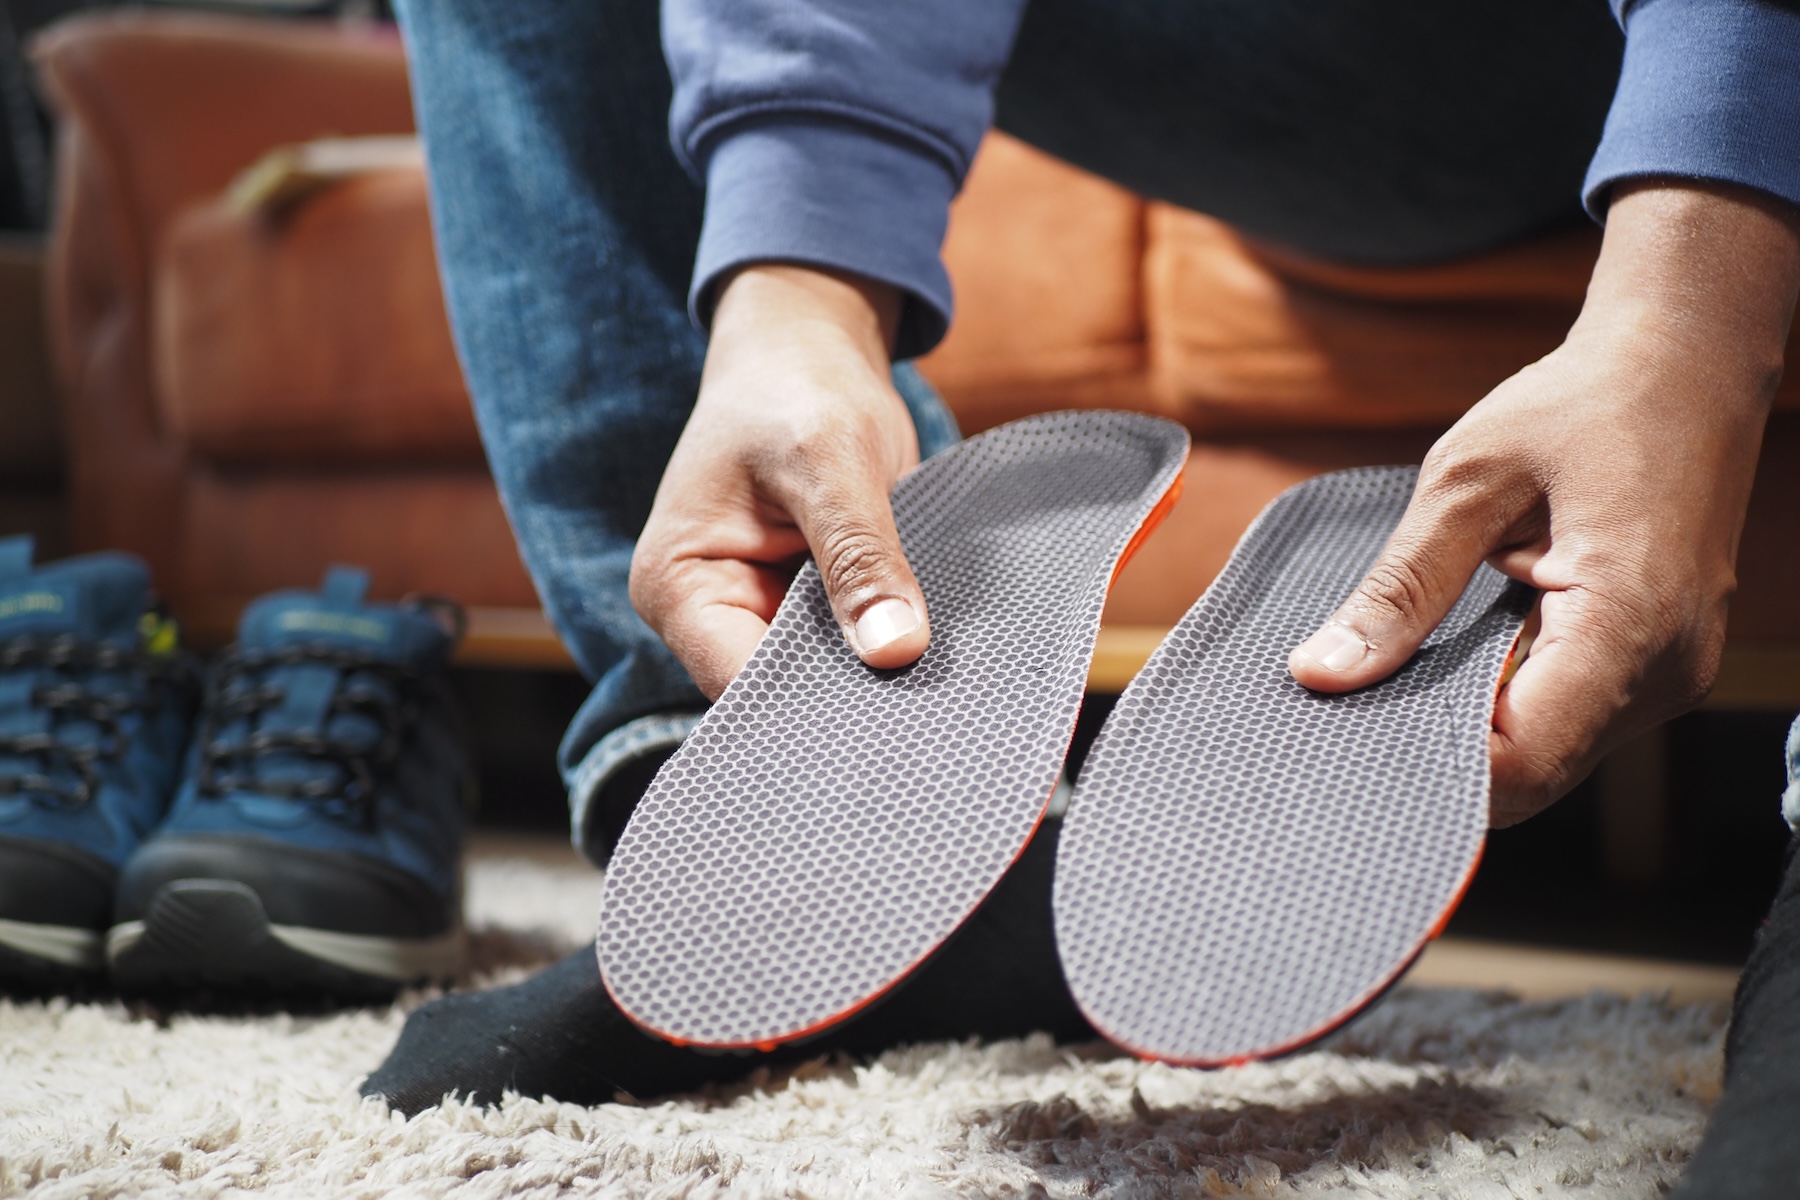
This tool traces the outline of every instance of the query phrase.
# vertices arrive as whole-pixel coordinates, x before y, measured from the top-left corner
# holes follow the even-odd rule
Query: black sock
[[[1791,843],[1783,882],[1738,985],[1726,1048],[1725,1089],[1697,1153],[1671,1199],[1790,1200],[1800,1195],[1800,854]]]
[[[1022,857],[961,931],[883,1001],[816,1039],[761,1055],[717,1054],[678,1048],[642,1032],[615,1007],[601,985],[594,950],[587,946],[530,979],[493,991],[447,996],[413,1012],[388,1058],[361,1089],[409,1115],[435,1105],[448,1092],[494,1104],[506,1090],[582,1104],[608,1103],[618,1093],[647,1099],[741,1078],[761,1066],[785,1066],[835,1052],[866,1056],[905,1043],[972,1037],[1006,1038],[1044,1030],[1060,1040],[1087,1040],[1095,1036],[1068,993],[1054,947],[1049,900],[1058,824],[1047,820]]]

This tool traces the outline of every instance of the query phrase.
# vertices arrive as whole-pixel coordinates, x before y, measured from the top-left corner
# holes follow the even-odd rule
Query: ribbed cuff
[[[618,819],[623,813],[606,813],[606,789],[624,767],[650,754],[669,754],[680,746],[700,721],[704,713],[667,713],[641,717],[615,729],[599,740],[568,777],[572,845],[595,865],[603,868],[612,847],[605,842],[599,825],[608,815]],[[618,802],[635,805],[639,796],[613,798]]]
[[[734,268],[756,262],[784,262],[838,269],[897,287],[906,294],[895,353],[897,360],[921,355],[937,344],[947,330],[952,310],[951,285],[939,256],[956,183],[947,165],[935,155],[885,131],[829,117],[783,116],[736,123],[708,147],[705,157],[706,209],[689,298],[690,313],[701,329],[710,325],[716,280]]]
[[[1755,0],[1638,0],[1625,10],[1626,48],[1619,86],[1597,151],[1583,186],[1584,204],[1595,219],[1603,219],[1612,185],[1625,179],[1658,176],[1743,184],[1800,204],[1800,13]]]

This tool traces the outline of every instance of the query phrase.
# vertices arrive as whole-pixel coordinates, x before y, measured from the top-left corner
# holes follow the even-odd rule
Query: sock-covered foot
[[[1701,1146],[1670,1200],[1790,1200],[1800,1194],[1800,852],[1799,839],[1790,848],[1784,881],[1739,982],[1727,1043],[1725,1094],[1712,1115]]]
[[[761,1066],[785,1066],[832,1053],[872,1054],[903,1043],[971,1037],[1006,1038],[1043,1030],[1064,1041],[1093,1038],[1062,981],[1050,924],[1050,885],[1058,823],[1046,821],[1028,849],[961,932],[883,1002],[817,1040],[755,1055],[716,1054],[683,1049],[644,1033],[615,1007],[600,981],[594,949],[586,946],[537,975],[512,986],[435,1000],[412,1013],[387,1061],[363,1084],[363,1094],[383,1096],[391,1106],[410,1115],[435,1105],[448,1093],[496,1104],[506,1091],[588,1105],[609,1102],[619,1094],[647,1099],[741,1078]]]
[[[484,992],[445,996],[413,1011],[387,1061],[363,1084],[362,1094],[383,1096],[392,1107],[411,1115],[435,1105],[448,1093],[493,1104],[507,1091],[589,1105],[610,1102],[619,1094],[650,1097],[741,1077],[760,1064],[748,1058],[700,1055],[644,1034],[614,1006],[600,982],[594,949],[587,945],[542,972],[515,985]]]

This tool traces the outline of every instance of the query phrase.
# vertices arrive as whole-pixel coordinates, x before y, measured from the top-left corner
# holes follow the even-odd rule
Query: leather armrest
[[[151,308],[151,356],[157,409],[163,428],[191,453],[217,463],[334,465],[441,463],[481,467],[483,454],[445,317],[429,225],[423,170],[416,166],[374,171],[337,182],[280,214],[243,210],[221,198],[188,206],[171,225],[156,253]]]
[[[414,129],[401,42],[391,26],[283,22],[188,13],[125,11],[76,17],[53,26],[35,39],[31,51],[59,119],[81,126],[80,145],[105,161],[105,178],[123,193],[119,207],[130,223],[131,261],[124,269],[140,268],[177,211],[191,200],[223,191],[236,174],[274,146],[331,135],[404,134]]]

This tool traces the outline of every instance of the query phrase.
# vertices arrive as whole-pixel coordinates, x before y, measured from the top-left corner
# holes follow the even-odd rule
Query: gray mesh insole
[[[1480,858],[1488,817],[1488,735],[1497,684],[1533,594],[1483,565],[1448,618],[1404,668],[1379,684],[1345,695],[1313,694],[1293,681],[1285,667],[1289,652],[1321,625],[1364,577],[1402,515],[1417,479],[1412,468],[1376,468],[1330,473],[1280,495],[1253,523],[1217,580],[1184,617],[1121,697],[1084,763],[1061,838],[1054,892],[1057,941],[1067,979],[1082,1010],[1107,1037],[1137,1054],[1179,1064],[1216,1065],[1283,1052],[1328,1032],[1377,997],[1407,966],[1454,907]]]
[[[848,649],[811,562],[797,577],[751,660],[657,777],[631,818],[608,869],[597,946],[605,986],[623,1011],[645,1028],[678,1042],[717,1047],[767,1046],[814,1033],[849,1015],[899,981],[967,918],[1027,844],[1053,792],[1074,726],[1107,592],[1121,556],[1179,479],[1189,441],[1183,428],[1160,419],[1115,412],[1063,412],[1023,420],[980,435],[925,462],[893,490],[895,521],[931,612],[932,643],[919,662],[900,671],[872,671]]]

